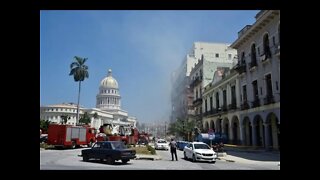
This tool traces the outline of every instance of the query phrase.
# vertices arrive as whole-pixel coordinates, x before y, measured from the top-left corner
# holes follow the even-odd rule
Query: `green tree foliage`
[[[83,58],[76,56],[74,56],[74,59],[75,61],[71,63],[70,67],[71,71],[70,71],[69,75],[71,75],[74,77],[74,81],[77,82],[79,82],[78,97],[77,110],[77,114],[76,123],[78,123],[79,119],[79,109],[80,97],[81,85],[81,81],[84,81],[85,78],[89,78],[88,66],[84,64],[88,58]]]
[[[193,132],[194,130],[195,125],[195,121],[193,120],[188,120],[190,121],[179,119],[178,117],[177,121],[174,122],[169,124],[168,131],[170,134],[182,137],[186,140],[188,135],[189,134]]]
[[[91,120],[87,112],[85,112],[83,116],[80,118],[79,122],[87,125],[91,122]]]
[[[50,121],[48,120],[41,120],[40,118],[40,129],[41,129],[45,132],[47,132],[49,124],[50,124]]]
[[[62,120],[61,119],[61,124],[67,124],[67,122],[70,118],[70,116],[66,115],[62,115],[60,116]]]

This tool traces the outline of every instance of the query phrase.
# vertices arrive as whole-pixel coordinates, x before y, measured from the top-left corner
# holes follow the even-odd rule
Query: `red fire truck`
[[[96,143],[96,137],[95,139],[96,132],[95,128],[94,128],[87,126],[78,126],[66,125],[54,124],[50,124],[48,128],[48,139],[47,143],[50,145],[54,145],[56,147],[69,147],[73,148],[78,147],[81,145],[88,145],[90,148],[95,141]]]
[[[119,126],[117,131],[111,124],[103,124],[99,129],[100,133],[97,136],[97,141],[122,141],[126,144],[137,144],[137,143],[139,140],[139,133],[137,129],[135,128],[131,128],[131,133],[130,135],[126,135],[125,131],[123,126]]]

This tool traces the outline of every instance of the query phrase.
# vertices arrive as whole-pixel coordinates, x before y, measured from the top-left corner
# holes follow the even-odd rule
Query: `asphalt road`
[[[171,156],[170,151],[162,151],[158,150],[157,154],[162,157],[162,160],[131,160],[126,164],[122,164],[120,160],[113,165],[111,165],[97,161],[83,162],[81,157],[78,156],[83,148],[79,149],[71,150],[40,150],[40,170],[267,170],[271,169],[276,170],[280,170],[280,166],[275,162],[265,162],[255,161],[254,163],[246,162],[230,162],[223,160],[218,160],[215,164],[204,162],[192,162],[192,161],[183,159],[183,151],[177,151],[178,157],[178,161],[171,161]]]

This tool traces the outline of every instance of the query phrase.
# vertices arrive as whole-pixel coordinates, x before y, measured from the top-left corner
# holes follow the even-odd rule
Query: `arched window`
[[[245,64],[245,54],[246,53],[242,52],[240,64]]]
[[[257,65],[256,56],[256,48],[255,44],[252,44],[251,49],[251,67],[252,67]]]
[[[269,44],[269,38],[268,34],[265,34],[263,38],[263,40],[264,54],[266,59],[271,57],[270,45]]]

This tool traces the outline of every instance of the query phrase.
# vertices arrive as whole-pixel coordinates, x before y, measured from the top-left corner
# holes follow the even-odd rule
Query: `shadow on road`
[[[227,155],[235,156],[241,158],[248,159],[248,160],[265,161],[280,161],[280,153],[278,152],[268,152],[264,151],[248,152],[243,151],[229,150],[231,151],[227,151]]]
[[[111,165],[106,162],[107,161],[94,160],[90,160],[86,162],[82,160],[80,160],[81,162],[90,163],[96,163],[108,165]],[[131,164],[130,161],[124,164],[120,161],[115,161],[114,164],[112,164],[113,165],[117,166],[122,165],[120,166],[125,165],[130,165]]]

